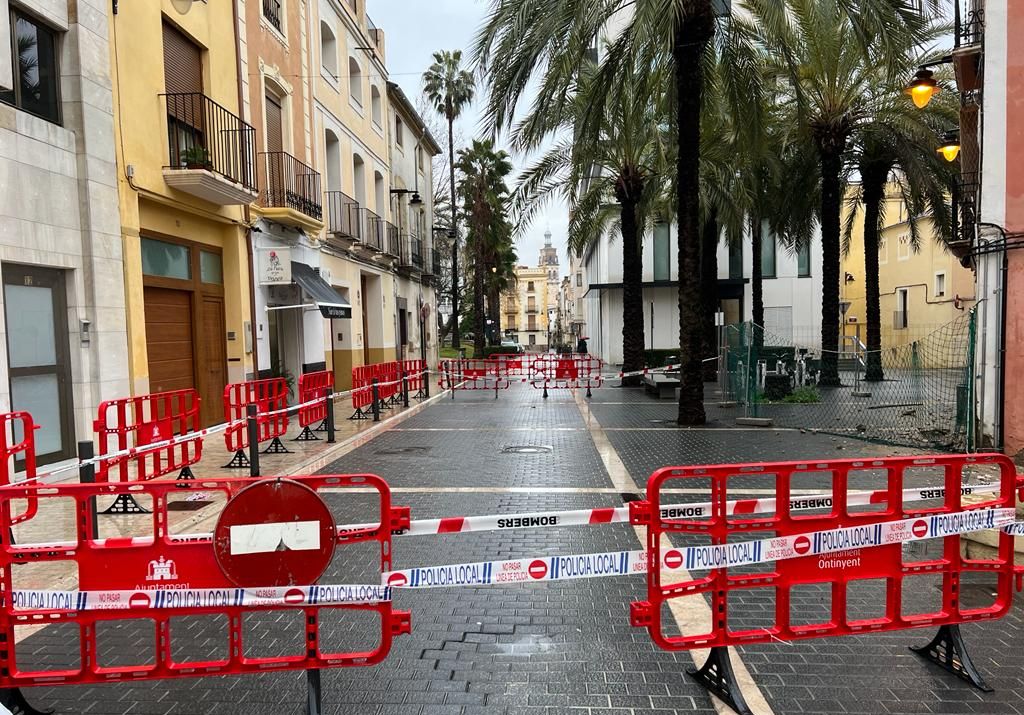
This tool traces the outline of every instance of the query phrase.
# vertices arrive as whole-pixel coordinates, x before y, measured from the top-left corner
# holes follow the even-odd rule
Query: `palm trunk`
[[[488,317],[492,322],[492,332],[493,338],[491,342],[492,345],[499,345],[501,340],[500,329],[500,292],[497,286],[497,278],[492,275],[487,292],[488,313]]]
[[[483,357],[486,344],[485,328],[486,324],[486,318],[484,300],[485,293],[484,276],[484,269],[483,230],[478,227],[473,245],[474,264],[473,277],[474,329],[474,357],[479,358]]]
[[[675,27],[672,49],[676,90],[677,158],[676,174],[678,237],[678,298],[680,329],[680,394],[677,423],[681,425],[702,425],[706,420],[703,403],[701,307],[699,205],[700,123],[703,90],[702,61],[705,48],[714,31],[714,23],[710,0],[691,0],[685,16]]]
[[[641,245],[637,220],[635,199],[631,195],[621,200],[621,223],[623,258],[623,371],[629,372],[643,369],[645,340],[642,283],[643,275]],[[622,379],[622,385],[640,385],[640,376]]]
[[[452,245],[452,266],[451,270],[452,286],[452,308],[455,318],[452,333],[452,347],[457,350],[461,347],[459,319],[459,245],[457,219],[457,206],[455,173],[453,119],[449,114],[448,125],[449,159],[450,173],[450,186]]]
[[[871,171],[862,171],[864,210],[864,225],[863,234],[864,240],[866,323],[866,345],[867,351],[865,377],[865,381],[882,381],[884,377],[881,359],[881,326],[879,286],[879,264],[878,260],[879,240],[879,218],[881,202],[884,195],[884,185],[887,172],[881,173],[881,178]]]
[[[713,214],[703,225],[701,244],[701,297],[702,311],[703,353],[706,358],[718,354],[718,342],[715,321],[715,316],[718,311],[718,268],[717,257],[719,230],[716,218]],[[717,365],[713,362],[703,362],[703,378],[705,382],[717,380]]]
[[[837,386],[841,384],[838,368],[839,331],[840,309],[839,303],[840,295],[839,277],[840,261],[840,217],[841,205],[840,186],[841,150],[831,149],[821,149],[820,155],[822,178],[821,217],[822,249],[823,264],[822,275],[821,372],[818,385],[827,386]]]
[[[755,348],[761,348],[764,343],[764,310],[763,287],[763,230],[762,221],[759,216],[751,216],[752,271],[751,276],[752,311],[753,333]]]

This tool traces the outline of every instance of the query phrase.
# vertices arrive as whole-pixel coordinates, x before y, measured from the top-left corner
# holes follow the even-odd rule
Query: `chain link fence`
[[[822,350],[779,337],[750,322],[722,328],[719,391],[725,400],[741,406],[746,416],[772,418],[774,425],[852,436],[883,443],[949,451],[974,451],[974,380],[975,316],[972,310],[927,335],[901,345],[888,346],[873,355],[855,338],[847,337],[837,357],[842,385],[836,388],[819,385]],[[882,379],[866,380],[870,363],[875,363],[874,377],[880,362]]]

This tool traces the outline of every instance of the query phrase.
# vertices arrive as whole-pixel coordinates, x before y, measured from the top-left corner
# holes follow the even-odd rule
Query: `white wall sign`
[[[261,285],[286,285],[292,283],[290,249],[286,248],[272,248],[268,249],[257,249],[257,282]]]

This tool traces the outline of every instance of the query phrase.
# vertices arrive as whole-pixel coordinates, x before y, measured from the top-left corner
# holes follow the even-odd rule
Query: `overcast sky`
[[[434,0],[421,6],[408,0],[367,0],[367,11],[376,26],[384,31],[386,39],[386,62],[391,81],[398,83],[414,103],[422,92],[422,74],[431,64],[433,51],[462,49],[468,61],[475,33],[482,24],[488,4],[487,0]],[[569,273],[566,249],[567,213],[566,205],[551,203],[517,241],[517,252],[520,263],[533,266],[537,264],[540,249],[544,243],[544,233],[549,227],[553,235],[552,243],[558,250],[562,275]],[[475,136],[482,136],[479,126],[483,102],[479,89],[478,98],[464,113],[458,122],[467,143]],[[524,165],[524,156],[513,156],[517,171]],[[436,136],[437,140],[447,149],[445,136]]]

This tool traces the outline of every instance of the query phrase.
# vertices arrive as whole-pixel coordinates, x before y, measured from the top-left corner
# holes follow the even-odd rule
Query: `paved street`
[[[528,385],[515,385],[496,400],[491,392],[467,393],[438,400],[324,467],[323,473],[375,473],[386,479],[394,491],[394,502],[411,506],[413,518],[618,506],[638,491],[656,467],[702,463],[882,456],[907,452],[826,435],[787,430],[728,429],[727,413],[716,414],[708,429],[673,428],[674,403],[653,401],[638,390],[603,387],[589,404],[580,396],[556,392],[547,400]],[[646,594],[643,577],[617,577],[544,584],[398,591],[395,607],[412,611],[413,634],[396,639],[388,660],[375,667],[324,671],[324,713],[569,713],[726,712],[682,673],[692,656],[655,649],[646,631],[629,626],[629,604]],[[1007,619],[963,628],[975,662],[997,692],[981,694],[906,650],[929,640],[930,630],[750,646],[739,649],[735,666],[751,680],[743,690],[757,713],[1024,713],[1024,618],[1019,604]],[[270,715],[304,712],[305,682],[300,673],[269,673],[255,676],[36,689],[28,692],[33,703],[62,713]],[[395,568],[479,561],[533,555],[575,554],[640,548],[637,532],[627,524],[395,538]],[[176,658],[196,659],[222,653],[226,624],[215,619],[174,618],[172,648]],[[302,649],[285,631],[301,632],[301,618],[261,616],[246,621],[246,651],[255,654]],[[100,663],[144,662],[154,648],[152,631],[133,623],[101,635]],[[66,627],[48,627],[27,637],[17,649],[39,663],[77,662],[78,644]],[[324,583],[370,583],[377,577],[372,547],[340,547]],[[326,618],[321,628],[332,648],[362,649],[376,642],[371,618]],[[770,624],[769,597],[754,590],[729,604],[734,626]],[[327,497],[338,523],[366,521],[370,495],[332,493]],[[883,584],[863,582],[850,592],[850,613],[873,614]],[[933,602],[938,591],[932,583],[903,593],[907,604]],[[809,615],[820,611],[824,590],[808,589],[797,600]],[[699,621],[708,607],[693,603],[674,615]],[[966,585],[962,598],[982,600],[989,594],[982,583]],[[753,475],[732,488],[737,493],[765,488]],[[511,446],[542,447],[533,453],[507,453]],[[678,501],[701,501],[700,493],[682,493]]]

